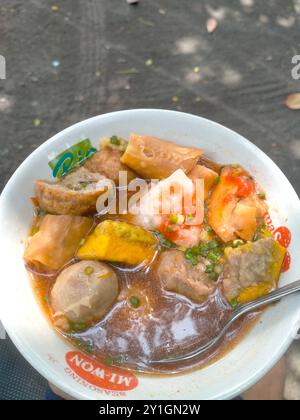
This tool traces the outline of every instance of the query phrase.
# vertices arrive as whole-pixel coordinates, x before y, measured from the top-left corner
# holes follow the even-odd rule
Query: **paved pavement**
[[[241,133],[263,149],[282,169],[300,194],[300,144],[299,123],[300,111],[290,111],[285,105],[286,95],[300,90],[300,82],[291,78],[292,57],[300,51],[299,36],[300,0],[140,0],[139,6],[129,6],[125,0],[25,0],[0,0],[0,54],[7,59],[7,80],[0,80],[0,120],[1,126],[0,149],[0,190],[27,155],[48,138],[69,125],[94,115],[115,110],[142,107],[176,109],[200,115],[217,121]],[[1,366],[4,360],[13,357],[10,366],[11,379],[22,363],[22,358],[16,355],[10,344],[0,342],[0,398],[11,397]],[[32,385],[32,398],[41,398],[40,378],[25,367],[26,377],[19,379],[20,398],[25,397],[21,390],[25,380],[36,381],[37,388]],[[207,33],[206,24],[208,17],[215,17],[219,23],[215,33]]]

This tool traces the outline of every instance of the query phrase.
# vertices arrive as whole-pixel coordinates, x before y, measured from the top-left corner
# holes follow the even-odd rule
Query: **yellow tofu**
[[[132,265],[136,265],[149,262],[153,259],[158,245],[155,235],[138,226],[133,225],[125,222],[106,220],[98,225],[94,231],[87,239],[83,245],[79,249],[77,254],[80,259],[99,260],[121,263]]]

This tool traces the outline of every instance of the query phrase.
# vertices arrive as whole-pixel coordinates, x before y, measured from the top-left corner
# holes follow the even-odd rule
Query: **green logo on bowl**
[[[67,173],[81,165],[97,151],[92,145],[90,139],[86,139],[78,143],[61,153],[56,157],[49,162],[49,166],[53,171],[53,178],[60,178],[64,177]]]

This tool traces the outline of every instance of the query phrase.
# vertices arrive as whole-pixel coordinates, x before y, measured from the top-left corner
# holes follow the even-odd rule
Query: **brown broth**
[[[120,282],[120,294],[118,300],[105,318],[85,331],[80,333],[67,334],[57,328],[59,334],[76,346],[92,354],[96,359],[111,364],[121,365],[126,368],[152,374],[174,374],[197,368],[202,368],[224,356],[228,351],[232,350],[251,328],[258,317],[258,312],[239,319],[220,343],[213,349],[192,360],[173,364],[150,364],[151,360],[156,360],[169,356],[182,355],[195,349],[205,343],[217,333],[226,320],[232,310],[224,300],[219,286],[213,295],[204,304],[196,304],[181,295],[165,291],[156,276],[155,264],[149,269],[136,272],[129,272],[120,267],[114,268],[118,275]],[[39,301],[48,319],[52,322],[52,314],[49,302],[51,289],[57,277],[47,277],[31,273],[32,283]],[[132,296],[137,296],[140,302],[139,308],[133,308],[130,302]]]

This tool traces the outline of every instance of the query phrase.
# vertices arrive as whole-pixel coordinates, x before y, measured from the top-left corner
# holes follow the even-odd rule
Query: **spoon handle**
[[[229,319],[218,334],[208,342],[204,345],[190,353],[172,358],[172,357],[161,360],[152,361],[155,363],[172,363],[176,362],[189,360],[199,355],[213,347],[225,334],[236,320],[242,316],[252,311],[261,307],[278,301],[282,299],[282,298],[300,291],[300,280],[276,290],[255,300],[240,306],[234,311]]]

